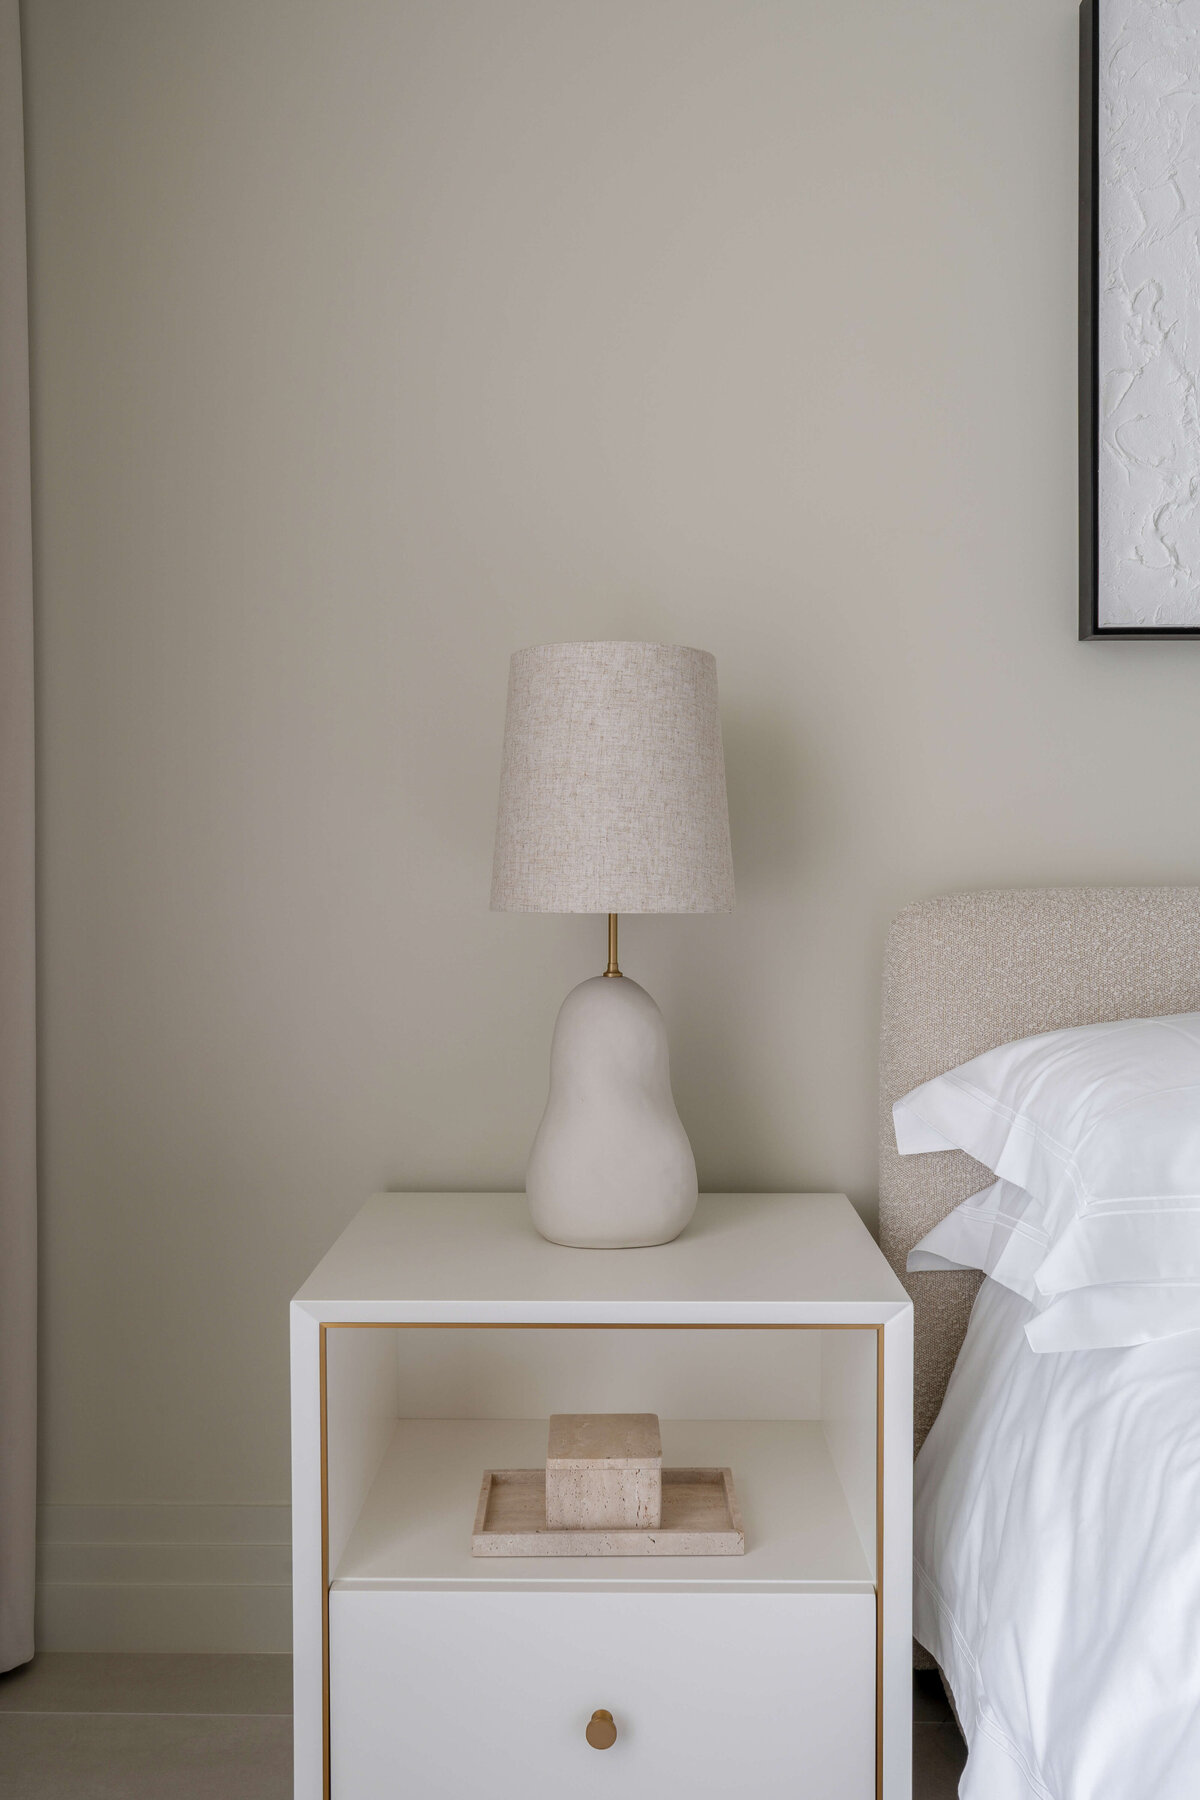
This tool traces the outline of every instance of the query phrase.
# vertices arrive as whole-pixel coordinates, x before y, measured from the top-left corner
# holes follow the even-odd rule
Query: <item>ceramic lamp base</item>
[[[530,1154],[526,1186],[534,1226],[544,1238],[563,1245],[593,1248],[647,1247],[672,1241],[690,1221],[697,1202],[697,1178],[693,1153],[672,1099],[666,1026],[654,1000],[630,978],[598,976],[581,983],[567,996],[559,1012],[552,1043],[549,1099]]]

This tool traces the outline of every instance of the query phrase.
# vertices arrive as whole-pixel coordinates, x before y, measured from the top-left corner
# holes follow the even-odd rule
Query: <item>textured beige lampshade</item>
[[[584,642],[546,645],[516,651],[511,660],[491,903],[492,910],[570,913],[719,912],[733,908],[734,890],[715,661],[707,651],[641,642]]]

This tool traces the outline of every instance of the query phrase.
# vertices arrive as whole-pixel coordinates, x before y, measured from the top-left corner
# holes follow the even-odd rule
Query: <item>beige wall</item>
[[[731,918],[630,920],[622,958],[668,1014],[677,1098],[710,1187],[844,1187],[873,1216],[877,988],[885,923],[909,899],[959,885],[1199,877],[1200,649],[1075,642],[1075,0],[27,0],[41,702],[45,1496],[56,1502],[280,1503],[287,1496],[286,1299],[371,1188],[516,1186],[543,1100],[548,1036],[562,993],[601,964],[599,921],[490,916],[486,898],[508,653],[533,640],[614,635],[683,640],[715,651],[722,683],[739,908]]]

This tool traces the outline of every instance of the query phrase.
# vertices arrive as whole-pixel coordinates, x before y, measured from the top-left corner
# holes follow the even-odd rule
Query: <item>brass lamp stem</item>
[[[614,913],[608,913],[608,965],[604,972],[605,977],[622,977],[622,972],[618,965],[618,915]]]

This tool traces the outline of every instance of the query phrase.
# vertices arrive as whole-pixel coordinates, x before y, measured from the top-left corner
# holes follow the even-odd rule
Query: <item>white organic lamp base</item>
[[[693,1153],[672,1099],[666,1029],[661,1013],[646,991],[626,977],[596,976],[571,990],[560,1010],[553,1035],[549,1099],[530,1154],[526,1186],[533,1222],[540,1235],[562,1245],[593,1248],[646,1247],[671,1241],[687,1226],[697,1203],[697,1178]]]

